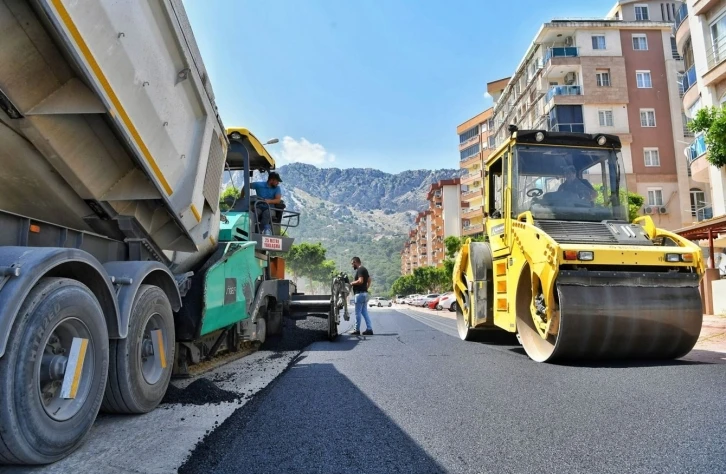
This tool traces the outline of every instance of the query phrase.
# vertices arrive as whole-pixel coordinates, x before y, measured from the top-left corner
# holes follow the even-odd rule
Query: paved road
[[[684,362],[631,365],[572,366],[533,363],[510,337],[492,344],[468,343],[455,338],[454,321],[407,310],[400,312],[385,308],[371,311],[376,335],[365,339],[345,335],[337,343],[318,342],[309,347],[288,370],[231,416],[200,445],[180,471],[184,473],[283,472],[343,473],[406,472],[620,473],[671,472],[707,473],[726,472],[726,366]]]

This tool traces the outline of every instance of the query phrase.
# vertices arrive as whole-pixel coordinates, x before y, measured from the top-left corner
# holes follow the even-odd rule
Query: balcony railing
[[[544,59],[544,63],[547,64],[552,58],[563,57],[579,57],[579,47],[553,47],[548,49]]]
[[[582,91],[581,86],[577,85],[564,85],[562,86],[551,86],[546,96],[546,101],[550,101],[554,96],[567,95],[582,95]]]
[[[695,160],[703,155],[707,152],[707,146],[705,142],[705,135],[701,135],[695,139],[693,143],[689,146],[688,151],[688,162],[691,163]]]
[[[707,65],[709,70],[713,68],[722,62],[726,59],[726,35],[719,38],[715,39],[711,45],[706,47],[709,49],[707,55]]]
[[[689,90],[692,86],[696,84],[697,80],[696,69],[695,71],[695,65],[690,68],[686,72],[682,77],[682,88],[684,93]]]
[[[550,125],[548,131],[563,132],[571,132],[584,133],[585,128],[583,123],[568,123],[566,124],[558,124]]]
[[[687,4],[683,3],[680,8],[676,11],[674,28],[674,32],[678,30],[679,26],[688,18],[688,11]]]
[[[697,221],[701,221],[714,218],[713,217],[713,211],[712,207],[708,206],[710,207],[705,207],[697,210],[696,213]]]

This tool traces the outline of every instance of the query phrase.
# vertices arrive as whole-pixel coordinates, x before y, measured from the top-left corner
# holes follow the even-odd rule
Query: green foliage
[[[642,207],[645,201],[645,198],[637,193],[627,192],[621,189],[619,192],[620,202],[628,202],[628,220],[631,222],[638,217],[639,211]],[[595,200],[595,205],[606,205],[602,191],[603,184],[595,184],[594,187],[597,192],[597,196]]]
[[[450,291],[452,287],[451,281],[453,269],[453,262],[452,260],[449,267],[445,261],[444,267],[440,268],[430,266],[416,268],[412,275],[404,275],[395,280],[391,287],[391,296],[398,294],[407,295],[415,293],[438,292]]]
[[[307,277],[311,284],[319,278],[322,272],[321,267],[325,266],[326,249],[320,244],[301,243],[292,246],[286,257],[286,264],[295,277]]]
[[[220,209],[223,213],[227,211],[231,208],[231,204],[238,197],[238,193],[232,185],[228,185],[221,194],[219,200]]]
[[[408,295],[416,293],[422,291],[417,283],[417,281],[414,275],[404,275],[395,280],[391,287],[391,296],[400,295]]]
[[[726,165],[726,109],[719,107],[706,107],[699,110],[694,118],[688,125],[689,129],[694,133],[705,132],[705,142],[708,148],[707,160],[712,165],[720,168]]]

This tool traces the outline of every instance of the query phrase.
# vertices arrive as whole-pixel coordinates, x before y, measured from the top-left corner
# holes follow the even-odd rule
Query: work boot
[[[359,330],[355,330],[350,333],[350,334],[354,336],[358,336],[362,334],[360,332]]]
[[[370,329],[365,330],[362,334],[363,335],[370,336],[368,335],[373,335],[373,331]]]

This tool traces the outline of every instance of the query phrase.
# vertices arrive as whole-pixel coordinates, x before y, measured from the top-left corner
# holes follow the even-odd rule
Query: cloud
[[[491,94],[490,94],[487,92],[486,91],[483,95],[483,97],[487,99],[491,99],[492,98]]]
[[[329,164],[334,162],[336,158],[334,154],[330,153],[320,144],[310,142],[304,138],[297,140],[291,137],[285,136],[282,141],[281,159],[286,162],[290,163],[297,162],[310,164],[318,166]]]

